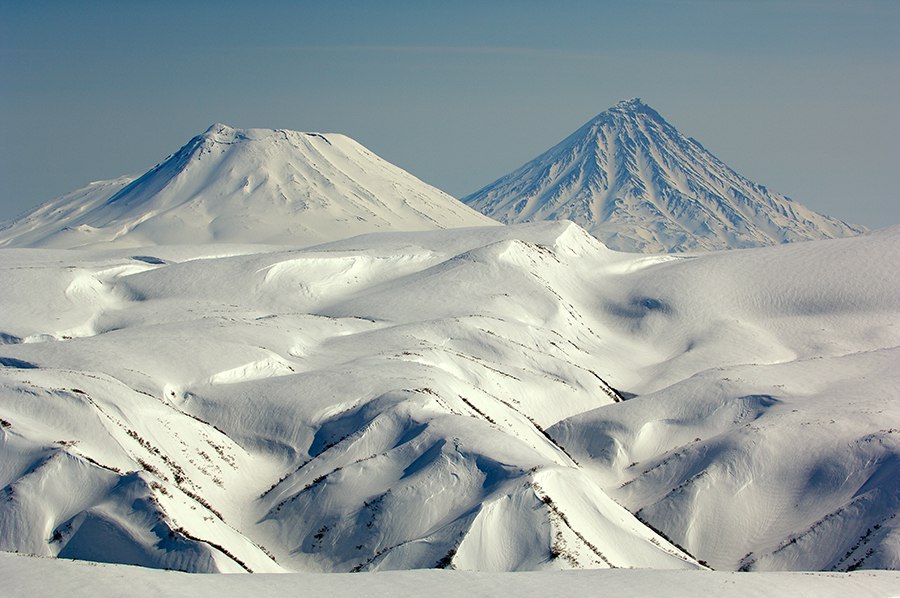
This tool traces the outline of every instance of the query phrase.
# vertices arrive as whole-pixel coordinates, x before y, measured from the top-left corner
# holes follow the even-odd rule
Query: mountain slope
[[[645,309],[615,310],[611,322],[634,333],[632,338],[651,351],[631,351],[634,380],[610,380],[639,395],[623,403],[573,416],[548,430],[581,463],[605,478],[604,489],[641,519],[717,569],[764,570],[844,570],[900,567],[900,538],[900,410],[896,399],[900,380],[900,285],[891,272],[900,257],[900,226],[856,237],[734,252],[711,253],[696,259],[664,262],[630,275],[629,294]]]
[[[378,230],[422,230],[495,224],[491,220],[382,159],[344,135],[260,129],[239,130],[217,123],[135,181],[124,178],[92,184],[39,207],[0,229],[0,246],[33,246],[66,248],[113,243],[123,246],[217,242],[309,245]]]
[[[623,101],[591,120],[556,146],[516,170],[462,200],[470,206],[505,223],[568,219],[577,223],[615,250],[649,252],[676,252],[764,246],[796,241],[842,237],[858,234],[864,229],[816,213],[739,175],[695,141],[682,135],[649,106],[636,99]]]
[[[844,239],[684,258],[613,253],[571,222],[543,222],[524,225],[366,235],[301,250],[262,250],[223,258],[219,246],[160,246],[138,257],[126,249],[81,250],[9,249],[0,250],[0,425],[0,550],[200,571],[340,571],[435,567],[489,570],[533,570],[618,567],[699,568],[696,557],[725,570],[900,568],[898,506],[899,281],[892,275],[900,256],[900,228]]]
[[[5,500],[0,500],[0,549],[200,571],[281,570],[345,571],[444,566],[504,570],[626,566],[697,569],[698,565],[610,499],[541,429],[565,417],[618,399],[589,366],[591,336],[553,288],[570,276],[559,262],[575,260],[582,251],[610,253],[571,223],[547,223],[517,231],[499,226],[419,233],[370,235],[312,249],[216,258],[217,247],[159,247],[159,254],[132,259],[127,253],[6,249],[1,253],[8,274],[1,328],[7,341],[0,370],[0,449]],[[45,297],[40,306],[24,300],[23,287]],[[497,292],[496,280],[507,280],[506,294]]]

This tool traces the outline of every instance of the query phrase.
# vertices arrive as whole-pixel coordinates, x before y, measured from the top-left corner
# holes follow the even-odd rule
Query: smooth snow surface
[[[307,249],[213,245],[78,250],[0,249],[0,550],[202,572],[341,572],[440,567],[492,571],[627,567],[686,569],[776,570],[900,568],[900,408],[896,397],[900,382],[900,227],[858,237],[687,257],[630,255],[612,252],[571,222],[544,222],[517,226],[370,234]]]
[[[230,243],[262,243],[304,246],[375,231],[418,230],[491,225],[496,223],[386,161],[344,135],[261,129],[236,129],[217,123],[139,178],[97,182],[45,204],[0,228],[0,246],[71,248],[113,244],[123,247],[169,244]]]
[[[863,229],[817,213],[736,173],[693,139],[684,136],[639,99],[625,100],[591,120],[553,148],[463,200],[467,204],[505,223],[568,219],[577,223],[615,250],[644,252],[678,252],[764,246],[796,241],[845,237],[862,233]]]
[[[752,596],[835,597],[884,597],[896,595],[900,582],[900,573],[860,571],[852,573],[758,573],[750,574],[696,571],[625,570],[507,573],[424,571],[397,571],[368,574],[305,574],[234,576],[189,575],[178,572],[149,570],[125,566],[43,559],[0,553],[0,575],[5,593],[17,596],[64,595],[71,598],[122,595],[138,598],[180,595],[189,596],[244,597],[254,595],[303,595],[387,597],[433,595],[445,597],[504,596],[530,597],[611,595],[639,597],[661,595],[676,597],[710,596],[747,598]]]

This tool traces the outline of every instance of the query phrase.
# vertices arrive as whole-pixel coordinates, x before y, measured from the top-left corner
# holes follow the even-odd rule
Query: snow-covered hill
[[[145,174],[134,180],[127,177],[94,183],[34,209],[0,229],[0,246],[72,248],[113,243],[125,247],[163,244],[232,243],[263,243],[303,246],[381,230],[420,230],[497,224],[454,199],[387,162],[346,136],[281,130],[253,129],[239,130],[217,123]]]
[[[578,223],[614,250],[646,252],[676,252],[754,247],[806,240],[844,237],[859,234],[864,229],[817,213],[736,173],[693,139],[684,136],[639,99],[625,100],[591,120],[556,146],[516,170],[463,199],[465,203],[504,223],[568,219]]]
[[[440,567],[501,571],[620,567],[699,569],[698,559],[725,570],[900,568],[898,509],[900,325],[900,228],[854,238],[684,257],[616,254],[572,223],[544,222],[516,226],[370,234],[305,249],[214,245],[68,251],[6,248],[0,251],[0,494],[0,550],[200,571],[342,571]]]

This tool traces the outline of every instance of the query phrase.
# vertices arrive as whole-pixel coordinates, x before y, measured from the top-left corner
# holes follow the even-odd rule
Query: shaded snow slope
[[[619,382],[640,395],[624,403],[574,416],[550,428],[550,432],[577,460],[603,477],[606,490],[643,520],[715,568],[746,570],[900,568],[900,458],[900,412],[896,395],[900,384],[900,289],[894,267],[900,260],[900,228],[895,227],[857,238],[717,254],[660,264],[632,275],[627,293],[608,314],[614,327],[627,330],[642,349],[631,354],[651,357]]]
[[[0,232],[0,246],[33,246],[67,248],[113,243],[128,247],[178,243],[263,243],[302,246],[378,230],[422,230],[495,224],[491,220],[386,161],[346,136],[281,130],[236,129],[217,123],[139,178],[99,182],[49,202],[9,223]]]
[[[854,238],[683,258],[614,253],[571,222],[544,222],[514,226],[370,234],[294,251],[211,245],[156,247],[137,255],[125,249],[84,250],[8,249],[0,250],[0,420],[0,549],[195,571],[361,571],[438,567],[499,571],[624,567],[698,570],[700,559],[719,569],[842,569],[900,567],[898,511],[900,284],[893,271],[900,258],[900,227]]]
[[[591,120],[556,146],[516,170],[464,199],[465,203],[505,223],[568,219],[576,222],[612,248],[624,251],[653,252],[675,252],[754,247],[797,241],[851,236],[861,233],[863,229],[817,213],[737,174],[693,139],[684,136],[639,99],[625,100]]]

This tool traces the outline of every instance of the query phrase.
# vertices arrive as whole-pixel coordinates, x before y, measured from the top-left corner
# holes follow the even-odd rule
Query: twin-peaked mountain
[[[305,246],[370,232],[436,229],[497,224],[457,200],[387,162],[347,136],[268,129],[236,129],[217,123],[137,179],[126,178],[97,182],[38,207],[0,230],[0,246],[33,246],[69,248],[111,243],[124,246],[209,243],[263,243]]]
[[[824,216],[742,177],[694,140],[683,135],[639,99],[625,100],[591,120],[557,145],[516,170],[463,199],[465,203],[504,223],[567,219],[576,222],[613,249],[644,252],[673,252],[753,247],[797,241],[850,236],[863,232],[861,228]]]

